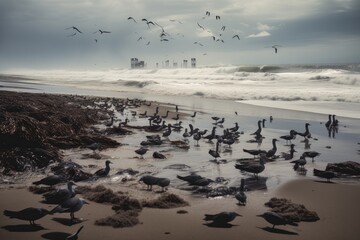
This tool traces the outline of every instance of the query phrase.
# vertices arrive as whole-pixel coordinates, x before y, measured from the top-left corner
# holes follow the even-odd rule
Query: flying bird
[[[72,27],[66,28],[66,30],[69,29],[73,29],[80,33],[82,33],[77,27],[73,26]]]
[[[278,47],[282,47],[279,45],[273,45],[272,48],[274,48],[275,53],[279,52],[278,51]]]
[[[220,16],[217,15],[216,18],[216,20],[220,20]]]
[[[208,11],[206,11],[206,16],[210,16],[210,12]]]
[[[224,31],[226,27],[224,26],[222,26],[221,30]]]
[[[197,24],[201,29],[205,30],[206,29],[197,22]]]
[[[139,37],[137,41],[141,41],[139,40],[143,39],[143,37]]]
[[[131,17],[126,18],[129,20],[133,20],[136,24],[137,23],[135,19]]]
[[[76,32],[72,34],[67,36],[68,37],[72,37],[76,35],[77,33]]]
[[[238,38],[239,41],[240,39],[239,35],[235,35],[231,38]]]
[[[145,45],[149,45],[150,44],[150,40],[149,42]]]
[[[106,33],[110,33],[112,32],[108,31],[99,30],[93,33],[94,34],[98,32],[100,32],[100,34]]]

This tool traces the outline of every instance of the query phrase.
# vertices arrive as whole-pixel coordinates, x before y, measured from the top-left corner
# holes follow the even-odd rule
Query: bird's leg
[[[274,229],[275,225],[273,225],[272,229]]]

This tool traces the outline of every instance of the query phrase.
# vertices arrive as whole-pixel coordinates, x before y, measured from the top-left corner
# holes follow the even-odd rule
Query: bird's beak
[[[255,215],[258,217],[264,217],[264,215],[262,214],[260,215]]]
[[[235,214],[238,216],[243,217],[243,216],[237,213]]]
[[[89,204],[90,203],[86,201],[82,202],[85,204]]]

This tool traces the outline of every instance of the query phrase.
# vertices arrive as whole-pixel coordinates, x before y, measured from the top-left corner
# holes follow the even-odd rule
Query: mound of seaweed
[[[47,167],[51,162],[61,161],[62,157],[58,151],[58,147],[80,147],[90,142],[89,137],[79,137],[87,134],[87,128],[90,124],[94,124],[100,120],[100,116],[106,114],[106,110],[91,108],[87,106],[94,106],[94,99],[87,97],[79,96],[7,92],[8,91],[0,91],[0,167],[4,168],[4,173],[8,173],[11,171],[24,171],[28,169],[33,169]],[[119,146],[116,142],[110,139],[102,138],[104,142],[113,147]]]
[[[165,193],[167,194],[163,194],[155,200],[143,201],[143,204],[142,202],[143,207],[155,208],[159,208],[164,209],[181,207],[190,205],[190,204],[180,197],[174,194],[169,194]]]
[[[346,161],[348,162],[336,163],[329,163],[326,168],[326,171],[331,171],[343,174],[350,175],[354,175],[359,176],[360,174],[360,163],[359,163],[352,161]]]
[[[304,205],[293,203],[289,200],[284,198],[272,198],[269,202],[265,203],[265,206],[272,208],[272,211],[280,214],[290,220],[294,222],[306,221],[307,222],[312,222],[316,221],[320,219],[317,214],[317,213],[313,211],[309,211]]]
[[[104,226],[111,226],[115,228],[131,227],[137,225],[139,222],[138,215],[138,211],[118,211],[117,213],[111,216],[105,218],[99,219],[95,221],[95,225]]]
[[[81,194],[87,199],[98,203],[110,203],[115,205],[111,208],[116,211],[122,210],[124,211],[131,210],[139,210],[143,209],[141,204],[137,199],[131,198],[125,194],[119,193],[115,193],[110,189],[106,188],[102,185],[99,185],[93,188],[92,188],[88,186],[80,186],[76,188],[76,191]]]

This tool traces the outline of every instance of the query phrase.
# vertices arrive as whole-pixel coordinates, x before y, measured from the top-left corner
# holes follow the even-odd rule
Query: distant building
[[[145,66],[145,62],[143,61],[139,61],[138,58],[131,58],[131,67],[132,69],[137,68],[144,68]]]
[[[177,68],[178,67],[178,63],[177,62],[173,62],[173,68]]]
[[[196,68],[196,58],[191,58],[191,66],[192,68]]]
[[[186,68],[187,68],[188,60],[183,60],[183,66],[181,67]]]
[[[169,68],[169,60],[166,60],[165,63],[165,67],[168,68]]]

